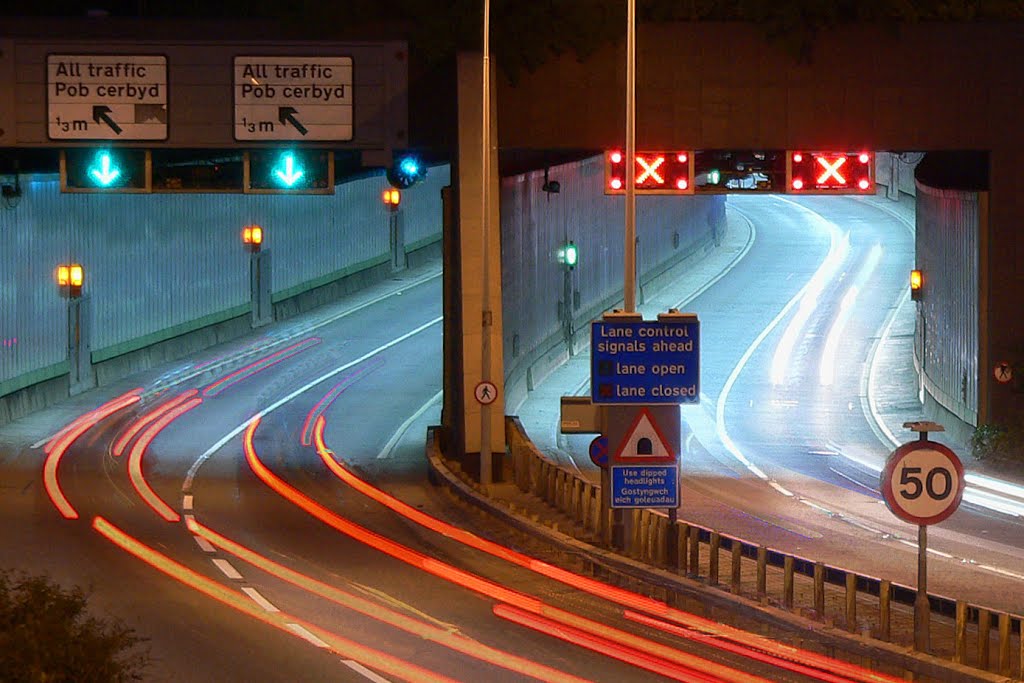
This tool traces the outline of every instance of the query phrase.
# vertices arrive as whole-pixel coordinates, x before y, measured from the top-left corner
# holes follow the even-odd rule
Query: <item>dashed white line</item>
[[[316,646],[322,648],[329,648],[328,644],[299,624],[295,623],[289,623],[285,625],[294,633]]]
[[[847,517],[843,517],[842,520],[851,525],[879,536],[884,536],[885,532],[879,529],[870,526],[857,520]]]
[[[254,588],[252,587],[246,586],[241,589],[245,593],[265,610],[269,612],[279,612],[279,609],[271,603]]]
[[[218,558],[212,560],[215,566],[217,566],[228,578],[238,580],[243,579],[242,575],[226,560]]]
[[[391,683],[389,680],[377,674],[360,663],[353,660],[343,660],[343,663],[358,673],[375,683]]]
[[[193,506],[193,495],[185,495],[183,499],[183,510],[191,510]]]
[[[205,539],[199,536],[194,536],[194,538],[197,543],[202,550],[207,553],[212,553],[216,552],[215,547]]]
[[[834,513],[826,508],[806,499],[802,498],[798,498],[799,502],[800,502],[812,508],[822,512],[832,517]]]
[[[774,481],[768,481],[769,485],[774,489],[783,495],[789,497],[794,497],[794,494],[776,482]]]

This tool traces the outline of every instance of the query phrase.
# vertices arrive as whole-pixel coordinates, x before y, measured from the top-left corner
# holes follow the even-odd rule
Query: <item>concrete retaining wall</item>
[[[82,263],[92,327],[88,339],[95,382],[102,384],[250,332],[249,257],[241,242],[241,227],[254,223],[265,227],[264,249],[272,252],[273,316],[280,320],[316,307],[391,274],[388,217],[380,198],[387,181],[378,173],[336,186],[335,195],[147,194],[62,194],[56,175],[21,176],[21,197],[6,201],[0,216],[0,232],[9,248],[0,250],[0,425],[66,397],[69,390],[67,301],[58,289],[53,274],[58,263]],[[432,168],[424,181],[403,192],[402,207],[406,249],[411,265],[440,254],[442,218],[440,189],[451,181],[448,165]]]

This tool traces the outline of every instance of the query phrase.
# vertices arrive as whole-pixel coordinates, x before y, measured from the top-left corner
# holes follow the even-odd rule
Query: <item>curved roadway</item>
[[[94,607],[127,618],[149,641],[154,660],[146,680],[361,680],[740,681],[867,680],[865,672],[808,654],[809,668],[773,658],[772,644],[573,574],[517,551],[531,546],[454,505],[426,483],[422,438],[426,424],[437,421],[441,365],[441,278],[421,270],[361,294],[343,306],[216,350],[38,413],[2,430],[3,542],[12,565],[92,588]],[[226,364],[225,358],[245,353],[246,362]],[[362,482],[364,478],[388,490],[386,495]]]

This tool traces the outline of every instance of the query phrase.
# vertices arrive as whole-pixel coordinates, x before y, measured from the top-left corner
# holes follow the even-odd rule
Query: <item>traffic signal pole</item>
[[[490,308],[489,260],[489,217],[490,153],[490,81],[489,42],[490,0],[484,0],[482,62],[482,182],[482,244],[483,250],[482,281],[482,293],[483,307],[481,319],[482,330],[481,351],[481,381],[491,381],[491,340],[492,312]],[[491,404],[483,404],[481,411],[480,485],[486,486],[493,482],[491,438]]]
[[[635,0],[628,0],[627,25],[626,110],[626,148],[625,211],[624,264],[624,311],[628,313],[634,312],[636,307],[635,287],[636,275],[636,259],[635,246],[636,242],[635,175],[636,156],[635,141],[635,21]]]
[[[636,309],[636,224],[635,186],[636,166],[635,129],[635,28],[635,0],[628,0],[627,8],[626,91],[626,172],[624,181],[625,189],[624,280],[624,313],[634,313]],[[613,547],[621,550],[625,548],[626,529],[625,524],[626,518],[623,509],[613,507],[611,539]],[[611,486],[610,477],[602,477],[602,486],[606,485],[604,497],[610,501],[611,497]]]

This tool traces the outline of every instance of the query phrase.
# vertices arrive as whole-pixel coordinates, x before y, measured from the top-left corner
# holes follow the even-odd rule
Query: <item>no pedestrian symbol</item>
[[[1001,383],[1007,383],[1011,381],[1013,376],[1012,367],[1007,361],[1001,361],[995,367],[994,374],[996,379]]]
[[[488,405],[494,402],[497,397],[497,388],[492,382],[486,381],[482,381],[476,385],[474,392],[475,397],[478,402],[483,405]]]

